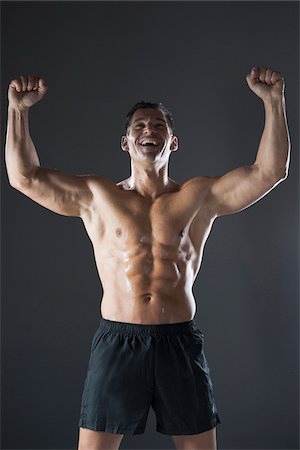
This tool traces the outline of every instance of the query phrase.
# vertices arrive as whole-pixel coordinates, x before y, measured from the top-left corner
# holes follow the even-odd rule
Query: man
[[[150,404],[156,413],[157,431],[171,435],[177,449],[216,449],[216,426],[220,421],[215,403],[209,367],[203,350],[204,336],[194,321],[195,305],[192,288],[201,264],[203,249],[215,218],[240,211],[256,202],[287,177],[290,149],[290,142],[285,110],[284,81],[281,73],[265,67],[256,67],[245,77],[249,88],[263,101],[265,109],[265,124],[255,162],[250,165],[237,168],[221,176],[197,176],[180,184],[168,177],[168,164],[171,153],[178,149],[178,139],[174,134],[172,115],[161,104],[141,103],[135,105],[127,115],[126,131],[121,141],[122,150],[129,153],[131,160],[131,175],[116,184],[102,176],[77,176],[52,169],[40,167],[39,159],[29,134],[28,123],[28,109],[43,97],[48,89],[43,79],[37,76],[22,76],[10,82],[8,92],[8,125],[6,147],[6,162],[9,181],[12,186],[39,204],[59,214],[80,217],[93,244],[97,266],[103,287],[100,325],[93,336],[89,365],[83,391],[78,450],[118,449],[124,434],[138,434],[144,432]]]

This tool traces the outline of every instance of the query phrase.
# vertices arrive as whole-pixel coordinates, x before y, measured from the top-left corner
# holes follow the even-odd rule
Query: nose
[[[147,124],[146,123],[143,129],[143,133],[145,134],[149,134],[153,133],[154,129],[153,125],[150,123]]]

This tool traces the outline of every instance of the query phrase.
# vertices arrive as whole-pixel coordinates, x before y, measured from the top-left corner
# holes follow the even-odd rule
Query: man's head
[[[124,151],[128,151],[132,159],[155,161],[162,160],[167,161],[172,151],[176,151],[178,147],[178,138],[173,134],[174,130],[174,124],[172,115],[161,103],[139,102],[134,105],[127,114],[125,124],[125,129],[126,135],[122,135],[121,146]]]
[[[128,127],[130,126],[132,117],[135,112],[140,109],[158,109],[163,113],[172,132],[174,135],[174,123],[172,115],[170,111],[166,108],[164,106],[161,102],[156,102],[154,103],[142,101],[137,103],[131,108],[127,114],[125,121],[125,131],[127,135]]]

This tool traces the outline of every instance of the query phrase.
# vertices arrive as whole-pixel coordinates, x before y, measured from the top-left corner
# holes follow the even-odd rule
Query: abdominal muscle
[[[177,260],[155,256],[155,250],[151,252],[146,250],[131,252],[136,253],[126,258],[119,256],[116,250],[108,253],[96,259],[98,269],[104,292],[100,307],[101,315],[104,319],[129,323],[150,324],[175,323],[189,321],[194,317],[196,310],[196,305],[192,290],[194,276],[190,261],[185,262],[179,259]],[[114,255],[109,258],[109,254]]]

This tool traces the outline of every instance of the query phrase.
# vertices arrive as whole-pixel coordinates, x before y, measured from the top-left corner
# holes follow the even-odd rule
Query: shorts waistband
[[[104,331],[108,330],[112,332],[120,333],[125,332],[131,334],[144,335],[157,335],[180,334],[186,332],[192,331],[198,328],[196,324],[194,318],[188,321],[176,323],[154,324],[139,324],[113,321],[106,319],[102,318],[100,324],[99,328]]]

